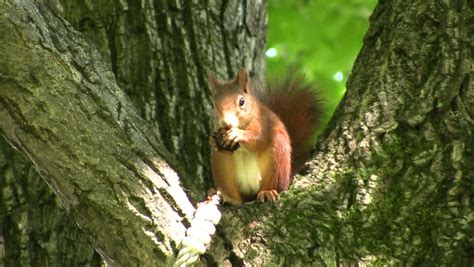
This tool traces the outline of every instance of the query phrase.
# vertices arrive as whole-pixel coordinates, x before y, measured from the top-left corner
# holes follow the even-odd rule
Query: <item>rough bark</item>
[[[193,208],[180,186],[177,175],[161,157],[173,160],[117,85],[111,72],[106,69],[98,52],[87,44],[73,29],[40,5],[24,1],[20,2],[12,1],[1,5],[0,34],[3,38],[0,47],[0,128],[5,138],[26,155],[34,163],[37,170],[59,198],[66,209],[90,239],[103,258],[110,263],[126,265],[165,264],[173,259],[177,244],[185,233],[184,219],[192,214]]]
[[[101,262],[100,256],[96,253],[89,240],[69,217],[57,198],[40,177],[34,169],[32,163],[2,139],[0,143],[0,261],[6,266],[99,266]]]
[[[5,245],[0,244],[0,262],[4,262],[2,266],[100,266],[101,257],[94,251],[87,238],[67,215],[65,210],[60,205],[57,198],[46,185],[42,179],[33,168],[30,162],[19,153],[13,150],[2,138],[0,142],[0,172],[2,176],[0,182],[0,232]]]

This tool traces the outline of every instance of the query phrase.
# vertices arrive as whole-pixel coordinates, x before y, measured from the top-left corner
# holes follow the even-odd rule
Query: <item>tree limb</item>
[[[106,68],[98,52],[65,22],[40,5],[25,1],[11,1],[0,4],[0,86],[0,128],[6,140],[27,155],[84,232],[89,235],[95,247],[108,262],[115,264],[134,264],[139,265],[168,263],[173,259],[177,244],[184,235],[185,228],[183,221],[192,214],[194,208],[181,188],[177,175],[164,159],[171,162],[171,158],[155,135],[137,113],[127,98],[116,84],[113,74]]]

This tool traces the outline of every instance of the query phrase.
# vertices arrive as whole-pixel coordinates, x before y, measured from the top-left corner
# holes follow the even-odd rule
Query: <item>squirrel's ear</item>
[[[249,93],[250,87],[250,82],[249,75],[246,69],[242,67],[243,68],[240,68],[239,72],[236,78],[236,81],[240,88],[241,87],[245,93]]]
[[[214,92],[219,84],[219,82],[214,72],[210,72],[209,77],[209,81],[211,88],[212,92],[213,90]]]

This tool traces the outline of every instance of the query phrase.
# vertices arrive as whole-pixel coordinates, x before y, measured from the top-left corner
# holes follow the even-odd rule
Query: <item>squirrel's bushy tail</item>
[[[305,81],[305,76],[294,69],[290,69],[287,73],[284,79],[269,80],[264,88],[257,90],[257,96],[259,100],[277,114],[284,124],[290,136],[292,149],[292,174],[298,172],[304,162],[308,160],[311,151],[314,145],[316,129],[321,125],[323,114],[323,102],[319,92],[313,83]]]

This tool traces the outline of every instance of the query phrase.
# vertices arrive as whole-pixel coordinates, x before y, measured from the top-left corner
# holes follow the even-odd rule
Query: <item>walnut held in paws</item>
[[[226,141],[225,137],[228,130],[226,127],[225,127],[218,129],[213,135],[216,145],[219,150],[223,150],[232,152],[238,149],[240,146],[238,142],[233,144],[232,143],[226,144],[225,141]]]

